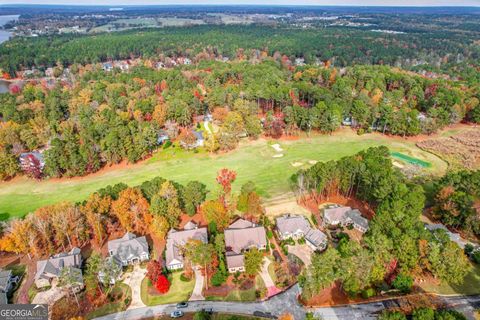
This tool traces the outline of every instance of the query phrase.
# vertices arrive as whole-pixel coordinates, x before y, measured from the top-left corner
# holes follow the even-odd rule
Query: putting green
[[[391,155],[392,157],[410,164],[418,165],[424,168],[426,168],[431,167],[431,163],[412,157],[399,152],[391,152]]]
[[[23,177],[0,183],[0,219],[22,216],[42,206],[63,201],[81,201],[100,188],[121,182],[134,186],[158,176],[184,183],[194,179],[206,183],[212,194],[216,191],[215,179],[216,173],[222,168],[229,168],[237,171],[237,180],[234,185],[234,191],[238,190],[242,184],[250,180],[255,182],[262,196],[266,197],[279,196],[289,190],[288,178],[300,168],[306,168],[316,161],[324,161],[335,160],[373,146],[385,145],[392,151],[401,153],[432,164],[432,166],[424,169],[435,174],[441,174],[446,170],[447,164],[437,157],[416,147],[413,142],[397,138],[390,138],[377,134],[356,135],[352,130],[342,130],[332,135],[317,135],[290,141],[268,141],[263,139],[245,142],[237,149],[227,154],[211,155],[204,152],[194,153],[175,148],[157,151],[149,160],[137,164],[107,169],[92,175],[80,178],[37,181]],[[281,152],[271,146],[277,143],[281,146]],[[282,157],[273,157],[282,153]]]

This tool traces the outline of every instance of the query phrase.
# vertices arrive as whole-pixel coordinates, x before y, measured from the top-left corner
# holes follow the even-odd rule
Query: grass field
[[[234,184],[234,191],[239,190],[240,186],[249,180],[254,181],[263,197],[268,198],[280,195],[289,190],[288,178],[299,169],[309,167],[313,161],[325,161],[338,159],[344,156],[351,155],[369,147],[384,145],[397,152],[431,163],[431,167],[424,169],[434,174],[443,173],[446,169],[447,164],[437,157],[416,147],[414,142],[396,138],[390,138],[377,134],[370,134],[359,136],[349,130],[344,130],[332,135],[321,135],[290,141],[278,141],[283,151],[279,152],[270,146],[276,142],[261,140],[244,143],[236,150],[226,154],[210,155],[204,152],[195,153],[173,148],[159,151],[150,159],[138,164],[106,169],[96,174],[80,178],[37,181],[23,177],[0,183],[0,219],[22,216],[42,206],[63,201],[81,201],[95,191],[108,185],[123,182],[133,186],[158,176],[184,183],[194,179],[206,184],[211,191],[215,188],[215,176],[219,169],[226,167],[237,171],[237,180]],[[282,157],[272,158],[277,154],[283,154]]]
[[[425,291],[439,294],[444,295],[455,295],[459,294],[468,295],[476,295],[480,294],[480,265],[472,265],[472,267],[462,283],[458,285],[450,284],[442,282],[440,285],[433,284],[430,282],[424,282],[421,286]]]

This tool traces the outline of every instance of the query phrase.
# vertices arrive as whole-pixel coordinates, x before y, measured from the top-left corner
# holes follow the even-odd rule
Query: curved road
[[[305,319],[305,315],[308,311],[312,312],[326,320],[341,320],[346,319],[350,320],[376,319],[377,315],[386,309],[393,308],[400,306],[405,299],[401,297],[389,299],[384,301],[333,307],[314,308],[309,310],[300,305],[297,301],[297,296],[300,292],[298,284],[288,290],[266,301],[249,303],[239,302],[205,301],[201,301],[189,302],[189,306],[182,310],[185,312],[193,312],[201,310],[203,308],[211,308],[215,312],[229,313],[250,315],[259,312],[277,317],[283,313],[288,312],[294,315],[295,320],[300,320]],[[134,320],[152,317],[172,312],[176,308],[173,304],[145,307],[133,309],[97,318],[101,320]],[[480,308],[480,295],[476,296],[469,296],[439,297],[439,299],[446,307],[454,309],[461,312],[466,315],[468,319],[475,319],[473,314],[474,310]]]

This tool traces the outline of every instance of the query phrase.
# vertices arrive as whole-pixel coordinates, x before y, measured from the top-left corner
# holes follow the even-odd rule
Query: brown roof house
[[[184,268],[184,258],[182,253],[182,249],[186,244],[189,240],[199,240],[204,243],[208,243],[208,233],[206,228],[198,228],[198,225],[191,221],[185,225],[185,226],[183,231],[178,231],[174,229],[170,230],[167,236],[166,251],[166,268],[169,270],[176,270]]]
[[[138,263],[149,260],[149,248],[148,243],[145,236],[137,237],[134,233],[127,232],[122,238],[108,241],[108,251],[110,256],[116,262],[122,266],[132,265],[133,264]]]
[[[45,260],[41,260],[37,262],[37,271],[35,277],[35,283],[38,288],[40,288],[52,285],[52,282],[58,280],[61,273],[64,268],[68,268],[70,273],[72,273],[77,278],[78,286],[83,288],[83,280],[81,268],[82,260],[81,252],[79,248],[73,248],[70,252],[57,254]]]
[[[351,207],[337,206],[333,206],[324,209],[323,220],[323,226],[334,225],[332,226],[340,225],[344,226],[349,225],[353,225],[354,228],[362,232],[366,232],[368,230],[369,224],[368,220],[362,216],[360,211],[356,209],[352,209]]]
[[[245,272],[244,257],[244,252],[252,248],[256,248],[260,250],[265,250],[267,243],[265,228],[263,226],[259,226],[249,221],[243,219],[239,219],[230,225],[225,231],[226,259],[228,269],[230,273],[239,272]]]
[[[324,233],[317,229],[311,227],[309,222],[304,216],[292,215],[285,215],[276,219],[276,223],[277,229],[279,236],[283,241],[290,238],[296,240],[304,238],[307,244],[314,250],[324,250],[327,245],[327,237]]]

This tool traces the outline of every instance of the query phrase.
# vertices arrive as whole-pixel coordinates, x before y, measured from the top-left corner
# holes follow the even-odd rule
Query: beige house
[[[352,209],[351,207],[337,206],[333,206],[324,209],[323,220],[323,225],[325,226],[334,225],[332,226],[340,225],[342,226],[353,225],[353,227],[363,233],[367,231],[369,227],[369,221],[361,215],[361,212],[357,209]]]
[[[176,270],[184,268],[184,258],[182,254],[182,247],[190,240],[199,240],[204,243],[208,243],[208,234],[206,228],[198,228],[198,225],[190,221],[185,226],[183,231],[178,231],[174,229],[170,230],[167,236],[166,251],[166,268],[169,270]]]
[[[292,215],[285,215],[276,219],[276,223],[277,229],[280,239],[285,240],[290,238],[296,240],[303,238],[307,244],[309,246],[314,250],[323,250],[326,248],[328,241],[327,236],[321,231],[315,228],[313,228],[304,216]]]
[[[243,219],[239,219],[230,225],[225,231],[226,259],[228,271],[232,273],[237,272],[245,272],[244,256],[244,252],[252,248],[256,248],[259,250],[265,250],[267,245],[266,233],[264,226],[259,226],[249,221]]]

